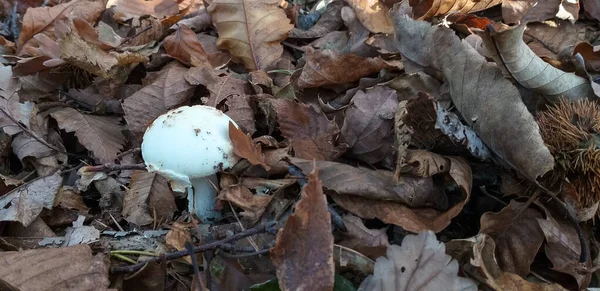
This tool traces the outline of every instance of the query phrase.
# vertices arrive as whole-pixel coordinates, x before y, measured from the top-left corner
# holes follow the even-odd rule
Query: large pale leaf
[[[370,31],[374,33],[380,33],[393,34],[393,27],[389,9],[379,0],[345,0],[354,10],[361,23]]]
[[[277,6],[281,2],[277,0],[217,0],[212,2],[208,8],[219,35],[217,45],[222,49],[227,49],[234,56],[240,58],[246,68],[252,70],[265,69],[277,61],[283,53],[283,47],[280,42],[287,37],[288,33],[293,27],[282,9]]]
[[[416,18],[421,19],[428,19],[435,16],[439,16],[451,13],[452,12],[465,13],[471,13],[487,9],[493,6],[500,4],[503,0],[432,0],[426,1],[410,0],[410,4],[413,9]]]
[[[37,218],[43,208],[52,209],[54,204],[54,200],[62,184],[63,179],[57,171],[55,174],[48,176],[36,179],[26,184],[19,187],[4,195],[0,196],[0,221],[18,221],[26,227]]]
[[[404,58],[423,67],[428,67],[440,71],[449,86],[450,94],[457,109],[465,120],[496,155],[531,179],[535,179],[553,168],[554,160],[541,138],[538,125],[523,103],[518,90],[510,81],[505,78],[493,63],[489,63],[474,49],[467,42],[461,42],[452,30],[439,26],[432,27],[428,22],[413,20],[399,9],[393,15],[398,47]]]
[[[308,184],[302,189],[302,196],[293,213],[287,220],[284,226],[277,234],[275,246],[270,253],[271,259],[275,267],[281,290],[308,290],[323,291],[332,290],[334,282],[333,239],[331,227],[331,217],[327,209],[327,199],[323,193],[322,186],[318,177],[318,173],[315,168],[308,176]]]
[[[402,246],[394,245],[388,246],[387,256],[378,258],[375,264],[374,274],[366,278],[359,287],[358,291],[386,291],[390,290],[401,291],[436,290],[478,290],[477,285],[469,279],[458,276],[459,267],[458,262],[445,253],[445,244],[438,241],[434,233],[430,231],[425,231],[415,235],[407,235],[402,242]]]
[[[102,163],[110,163],[114,161],[125,143],[125,137],[122,132],[123,128],[119,123],[119,118],[84,114],[72,108],[66,107],[50,111],[50,114],[57,122],[60,128],[68,132],[74,132],[80,143],[93,153],[96,160]]]
[[[588,98],[593,99],[597,98],[593,91],[589,81],[572,73],[568,73],[553,67],[549,64],[545,62],[539,57],[527,46],[523,40],[523,34],[526,26],[522,25],[511,27],[501,24],[497,24],[497,32],[491,33],[487,31],[481,34],[486,49],[500,67],[505,69],[512,77],[524,87],[533,91],[544,95],[549,100],[553,102],[558,102],[561,98],[566,98],[572,101],[584,98]]]

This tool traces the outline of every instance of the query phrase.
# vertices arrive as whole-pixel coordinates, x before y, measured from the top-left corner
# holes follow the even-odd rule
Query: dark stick
[[[193,249],[193,253],[197,253],[220,248],[221,246],[241,239],[253,235],[268,232],[275,232],[276,223],[263,223],[254,227],[238,233],[222,240],[217,241],[194,247]],[[157,262],[165,260],[170,260],[177,259],[191,254],[186,250],[180,251],[169,253],[151,259],[134,265],[111,267],[111,273],[114,274],[135,272],[141,269],[149,262]]]
[[[117,164],[105,163],[107,164],[92,166],[87,166],[83,167],[83,171],[86,172],[106,172],[106,173],[114,171],[129,170],[146,170],[146,168],[144,164]]]

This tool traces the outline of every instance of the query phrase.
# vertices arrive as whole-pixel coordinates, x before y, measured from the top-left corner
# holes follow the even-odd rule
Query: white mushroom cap
[[[229,121],[237,127],[234,121],[221,111],[209,106],[198,105],[196,106],[185,106],[173,109],[155,119],[146,130],[141,147],[141,152],[147,168],[151,172],[156,172],[169,179],[173,190],[181,192],[191,185],[191,180],[212,175],[223,169],[231,168],[239,159],[233,152],[233,147],[229,135]]]

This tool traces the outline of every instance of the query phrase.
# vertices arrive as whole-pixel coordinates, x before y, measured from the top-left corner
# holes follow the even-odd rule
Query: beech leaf
[[[277,0],[214,0],[207,9],[211,16],[219,36],[217,43],[219,48],[228,50],[234,56],[240,58],[245,67],[252,71],[266,68],[278,61],[284,51],[281,41],[287,37],[288,33],[293,27],[282,9],[277,6],[281,2]]]
[[[167,179],[155,173],[151,173],[146,171],[137,171],[132,174],[129,188],[124,198],[123,205],[123,215],[126,220],[140,226],[151,224],[152,222],[159,223],[170,220],[177,209],[175,202],[174,195],[169,186]],[[156,217],[157,221],[153,221]]]
[[[239,214],[253,224],[257,222],[261,217],[269,204],[273,198],[273,196],[254,194],[247,188],[242,185],[233,185],[235,186],[230,186],[222,190],[217,198],[221,200],[229,201],[244,210]]]
[[[432,17],[444,15],[451,13],[457,13],[466,14],[481,11],[502,3],[502,0],[458,0],[460,1],[452,0],[437,0],[421,1],[409,0],[414,13],[414,17],[419,20],[432,18]]]
[[[179,25],[174,34],[167,36],[164,40],[163,44],[168,55],[179,60],[185,64],[190,64],[195,67],[211,66],[208,59],[207,54],[202,46],[195,33],[191,29],[184,25]]]
[[[393,27],[389,9],[379,0],[344,0],[354,10],[359,21],[370,31],[374,33],[378,33],[393,34]]]
[[[271,168],[265,163],[265,158],[260,147],[254,143],[251,137],[247,135],[241,130],[236,127],[231,121],[229,124],[229,134],[231,141],[233,145],[233,150],[234,154],[238,156],[246,159],[253,165],[260,165],[267,171]]]

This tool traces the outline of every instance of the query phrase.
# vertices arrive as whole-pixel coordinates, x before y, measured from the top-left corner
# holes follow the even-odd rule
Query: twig
[[[194,247],[193,249],[193,253],[203,252],[209,250],[219,249],[222,245],[237,241],[243,238],[257,234],[268,232],[275,233],[277,224],[273,222],[269,223],[263,223],[245,231],[240,232],[222,240],[217,241]],[[111,268],[111,273],[115,274],[122,273],[129,273],[134,272],[140,269],[150,262],[158,262],[164,260],[171,260],[190,255],[191,253],[186,250],[169,253],[131,266],[117,266]]]
[[[146,168],[144,164],[117,164],[105,163],[107,164],[92,166],[87,166],[83,167],[83,171],[86,172],[103,172],[108,173],[113,171],[130,170],[146,170]]]
[[[234,254],[229,253],[227,252],[223,252],[219,250],[217,250],[217,254],[226,258],[236,258],[234,259],[240,258],[244,258],[261,255],[267,253],[272,249],[268,248],[266,249],[265,249],[250,253]]]
[[[119,254],[110,253],[112,254],[109,254],[113,257],[118,259],[135,265],[136,261],[123,255]]]
[[[154,26],[150,25],[147,27],[146,27],[134,35],[125,39],[118,47],[120,47],[135,38],[149,30]]]
[[[141,150],[140,148],[132,148],[117,155],[117,159],[119,159],[128,154],[136,154],[142,151]]]

